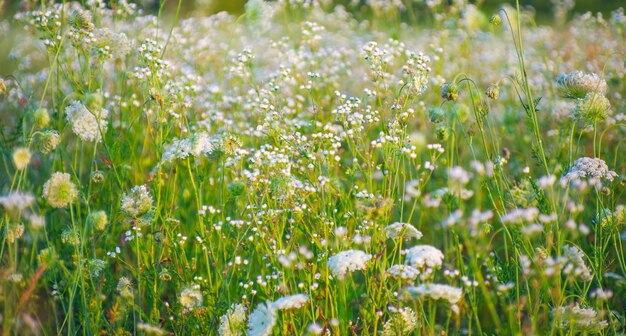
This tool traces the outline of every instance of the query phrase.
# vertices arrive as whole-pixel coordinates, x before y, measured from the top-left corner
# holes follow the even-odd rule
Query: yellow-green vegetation
[[[570,14],[570,1],[556,1],[553,24],[536,25],[532,8],[506,5],[495,11],[461,1],[374,0],[337,4],[321,0],[248,1],[242,15],[219,13],[211,16],[185,11],[184,1],[162,1],[156,11],[122,0],[76,2],[24,1],[15,14],[1,20],[0,109],[0,327],[3,335],[618,335],[625,333],[626,147],[626,17],[622,8],[606,16]]]

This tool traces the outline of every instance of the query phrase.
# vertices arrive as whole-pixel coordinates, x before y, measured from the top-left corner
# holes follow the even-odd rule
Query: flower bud
[[[499,14],[495,13],[497,14],[493,14],[490,18],[489,21],[492,25],[497,26],[501,25],[502,21],[502,20]]]
[[[12,157],[15,166],[17,170],[21,170],[25,169],[28,165],[32,156],[32,154],[28,148],[24,147],[19,147],[14,150]]]
[[[489,85],[487,89],[486,88],[485,93],[487,96],[488,97],[493,100],[497,100],[499,97],[500,92],[499,90],[499,86],[495,84],[491,84],[493,85]]]
[[[91,14],[87,11],[77,9],[72,12],[68,22],[72,27],[76,29],[85,31],[90,32],[94,30],[94,26],[91,20]]]
[[[38,139],[38,148],[43,154],[47,154],[56,148],[60,141],[59,133],[53,130],[49,130],[43,132]]]
[[[92,183],[97,184],[99,184],[103,182],[105,177],[103,172],[98,170],[91,172],[91,179]]]
[[[49,125],[50,119],[47,109],[43,108],[40,108],[33,112],[33,119],[34,123],[37,128],[42,129]]]
[[[443,98],[450,101],[456,101],[458,97],[458,88],[456,84],[452,83],[446,83],[442,85],[441,90],[441,94],[442,98]]]

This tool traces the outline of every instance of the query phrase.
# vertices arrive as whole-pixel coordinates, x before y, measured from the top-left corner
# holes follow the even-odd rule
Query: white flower
[[[562,95],[567,98],[583,98],[588,93],[594,92],[592,93],[604,94],[607,89],[607,84],[605,80],[594,73],[590,74],[579,71],[574,71],[567,74],[563,73],[557,77],[557,82],[558,88]]]
[[[406,252],[405,263],[417,268],[422,268],[427,267],[432,268],[436,267],[441,266],[443,261],[444,257],[443,253],[438,249],[432,246],[428,245],[417,245],[405,251]]]
[[[504,224],[520,224],[524,222],[528,223],[536,220],[539,215],[539,209],[532,207],[531,208],[513,209],[508,212],[500,218],[501,222]]]
[[[12,213],[20,213],[24,210],[32,206],[35,200],[34,196],[29,193],[23,193],[18,191],[16,192],[12,192],[6,195],[0,197],[0,205],[2,205],[7,212]]]
[[[199,285],[192,285],[194,286],[184,288],[180,295],[179,300],[181,305],[187,310],[191,310],[195,308],[201,307],[203,302],[203,297]]]
[[[130,192],[123,195],[121,199],[121,210],[127,214],[131,217],[136,218],[140,217],[151,209],[153,202],[153,198],[149,190],[145,185],[133,187]]]
[[[248,328],[248,336],[268,336],[272,334],[272,330],[276,322],[276,312],[271,301],[267,301],[259,304],[255,310],[250,314]]]
[[[201,155],[210,156],[220,149],[220,137],[210,136],[205,132],[199,132],[186,138],[174,141],[171,145],[167,147],[162,156],[161,160],[161,164],[179,159],[184,159],[191,155],[195,157],[200,157]]]
[[[104,109],[98,109],[94,111],[89,110],[80,102],[74,101],[65,109],[66,119],[71,123],[72,131],[84,141],[90,142],[91,141],[97,141],[101,139],[101,131],[103,135],[107,128],[107,123],[106,119],[108,116],[108,111]]]
[[[146,323],[141,322],[137,324],[137,330],[142,331],[147,335],[165,335],[166,333],[165,331],[157,326],[156,326]]]
[[[570,245],[564,245],[562,248],[563,253],[563,257],[567,259],[568,263],[564,267],[562,272],[568,275],[571,275],[584,281],[590,281],[594,278],[590,269],[589,269],[584,260],[584,255],[582,251],[576,246]]]
[[[299,309],[305,305],[309,300],[308,296],[301,294],[294,295],[283,297],[277,300],[272,304],[274,309],[279,310]]]
[[[407,308],[401,308],[394,312],[390,319],[386,322],[383,327],[382,336],[386,336],[407,335],[411,334],[416,328],[418,323],[416,314],[411,308],[405,307]]]
[[[425,298],[429,298],[435,300],[444,300],[452,305],[456,305],[461,299],[463,295],[462,289],[443,284],[420,284],[422,285],[408,287],[407,291],[414,296]]]
[[[335,256],[330,257],[328,261],[328,266],[335,277],[342,281],[349,273],[358,270],[364,270],[367,266],[367,262],[373,257],[371,255],[359,250],[348,250],[337,253]]]
[[[25,169],[28,165],[31,159],[32,155],[31,151],[28,148],[24,147],[19,147],[14,150],[12,157],[15,166],[17,170],[21,170]]]
[[[574,331],[592,333],[598,332],[602,329],[606,328],[608,324],[606,320],[601,320],[596,311],[591,308],[582,308],[577,304],[573,306],[561,306],[553,310],[554,317],[557,327],[564,329],[571,329]]]
[[[582,157],[576,160],[565,175],[560,180],[567,182],[575,180],[592,179],[603,179],[611,181],[618,176],[614,171],[610,171],[605,161],[597,158]]]
[[[384,228],[384,231],[388,239],[392,239],[403,238],[408,239],[412,238],[419,239],[422,237],[422,233],[418,230],[412,225],[408,223],[396,222]]]
[[[394,265],[387,269],[386,273],[391,276],[405,280],[412,280],[416,279],[420,272],[419,270],[409,265]]]
[[[246,320],[246,308],[241,304],[233,304],[224,315],[221,316],[220,321],[220,325],[218,331],[220,336],[238,336],[243,335],[242,327],[243,327]]]

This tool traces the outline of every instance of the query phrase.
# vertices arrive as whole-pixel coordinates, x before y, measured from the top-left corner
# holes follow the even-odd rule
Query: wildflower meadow
[[[496,7],[483,5],[483,1],[401,0],[334,1],[328,0],[248,0],[239,12],[206,13],[186,0],[0,1],[0,330],[2,335],[383,335],[626,335],[626,26],[625,1],[615,0],[607,12],[575,12],[573,0],[553,0],[551,12],[540,12],[520,1],[501,1]]]

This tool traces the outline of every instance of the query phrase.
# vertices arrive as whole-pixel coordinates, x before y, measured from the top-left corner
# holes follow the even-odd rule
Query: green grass
[[[510,5],[492,13],[471,5],[420,7],[416,12],[371,5],[354,14],[336,7],[254,2],[238,18],[224,13],[206,17],[183,10],[183,1],[161,6],[155,17],[113,0],[107,8],[41,4],[0,22],[2,57],[0,96],[1,138],[0,211],[0,322],[3,335],[41,334],[86,335],[108,334],[247,335],[618,335],[625,332],[626,262],[624,256],[626,163],[624,153],[626,75],[623,10],[606,19],[582,15],[552,26],[536,25],[533,13]]]

